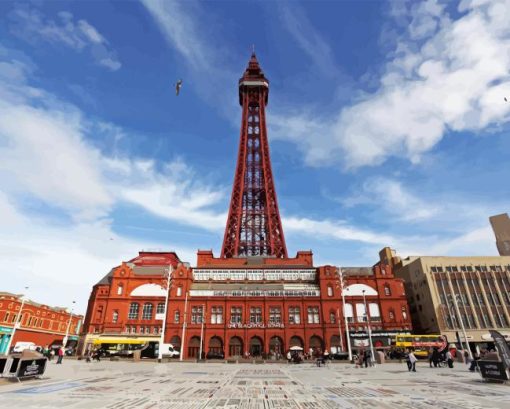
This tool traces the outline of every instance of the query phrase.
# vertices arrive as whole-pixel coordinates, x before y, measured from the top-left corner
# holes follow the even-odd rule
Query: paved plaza
[[[311,363],[292,365],[276,363],[263,364],[187,363],[174,362],[159,364],[155,362],[115,362],[105,361],[89,363],[67,359],[62,366],[50,363],[43,379],[17,383],[4,380],[0,381],[1,408],[104,408],[117,409],[140,408],[179,408],[188,409],[211,408],[276,409],[291,408],[314,409],[345,408],[432,408],[436,409],[477,408],[510,408],[510,385],[483,383],[478,373],[470,373],[465,365],[457,364],[455,368],[429,368],[427,363],[418,363],[417,373],[408,373],[405,364],[392,363],[380,365],[375,368],[357,368],[347,363],[333,363],[326,367],[317,368]]]

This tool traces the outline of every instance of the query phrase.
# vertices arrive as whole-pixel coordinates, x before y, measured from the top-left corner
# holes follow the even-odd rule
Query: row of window
[[[443,268],[442,266],[433,266],[430,268],[432,272],[444,272],[442,271],[451,272],[460,272],[458,271],[467,272],[471,272],[475,271],[482,272],[486,272],[490,271],[495,272],[503,272],[505,269],[510,272],[510,265],[506,266],[501,266],[493,265],[488,267],[486,266],[461,266],[460,269],[456,266],[447,266]]]
[[[149,334],[157,335],[161,334],[162,330],[162,327],[139,326],[133,325],[126,325],[124,329],[124,332],[130,334],[142,334],[151,335]]]
[[[21,314],[19,321],[23,327],[39,328],[43,327],[44,323],[48,323],[47,329],[58,331],[65,331],[66,323],[51,320],[33,316],[28,314]],[[11,313],[7,311],[4,315],[2,321],[5,323],[14,323],[18,314],[19,313]],[[72,334],[75,327],[73,323],[70,329]]]
[[[349,322],[366,322],[369,316],[371,321],[380,321],[381,317],[378,303],[368,303],[368,315],[365,303],[358,303],[354,305],[346,302],[344,312]],[[223,324],[223,306],[212,306],[210,316],[210,324]],[[191,323],[196,324],[201,324],[205,319],[203,306],[193,306],[191,310]],[[250,307],[249,314],[249,322],[255,324],[263,323],[263,316],[262,307]],[[307,307],[307,323],[312,324],[316,324],[320,323],[319,306]],[[242,307],[238,306],[233,306],[230,311],[230,323],[237,324],[243,322],[243,314]],[[278,324],[282,323],[282,313],[280,307],[270,307],[269,312],[269,322],[272,324]],[[301,307],[289,307],[289,324],[301,324]],[[152,320],[153,305],[150,302],[143,305],[142,320]],[[131,303],[128,316],[128,319],[133,320],[138,319],[140,305],[137,303]],[[405,322],[408,319],[406,307],[402,305],[401,310],[402,318]],[[174,323],[180,323],[180,310],[174,311]],[[332,310],[329,314],[330,322],[336,323],[336,312]],[[112,320],[114,323],[118,322],[119,314],[117,310],[114,310]],[[159,303],[157,307],[157,313],[164,313],[164,303]],[[395,320],[395,310],[389,309],[389,321]]]

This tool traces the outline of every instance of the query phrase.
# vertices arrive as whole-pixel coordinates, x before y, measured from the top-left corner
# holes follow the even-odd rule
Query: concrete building
[[[417,257],[413,256],[402,260],[395,265],[395,275],[405,280],[406,290],[415,333],[433,334],[434,333],[446,335],[451,342],[455,342],[459,339],[464,342],[462,326],[464,326],[470,345],[490,341],[488,330],[495,329],[510,336],[510,257]]]
[[[510,219],[507,213],[493,216],[492,215],[489,219],[496,238],[496,244],[498,251],[501,256],[510,256]]]

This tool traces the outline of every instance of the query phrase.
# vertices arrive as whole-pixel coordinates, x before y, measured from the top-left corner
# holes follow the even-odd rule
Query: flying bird
[[[175,86],[176,94],[177,97],[179,95],[181,87],[182,87],[182,79],[180,79],[176,82]]]
[[[504,98],[505,102],[508,102],[508,100],[505,96]]]

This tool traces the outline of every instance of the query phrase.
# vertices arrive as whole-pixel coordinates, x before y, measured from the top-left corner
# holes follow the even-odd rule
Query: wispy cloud
[[[115,52],[111,47],[109,43],[99,31],[87,21],[82,19],[76,20],[72,14],[66,11],[59,12],[56,19],[52,19],[47,17],[39,10],[26,5],[17,5],[9,15],[11,22],[10,29],[16,35],[34,44],[44,41],[57,45],[64,45],[76,51],[80,52],[87,49],[90,52],[96,63],[113,71],[120,69],[122,65]]]
[[[410,3],[409,18],[411,22],[404,34],[400,36],[379,80],[380,86],[375,92],[362,96],[354,103],[346,107],[339,107],[337,115],[317,120],[311,114],[304,118],[300,115],[291,115],[286,119],[286,123],[295,123],[298,131],[290,135],[275,135],[297,142],[308,162],[317,165],[338,163],[347,168],[376,165],[381,163],[391,156],[407,157],[413,163],[419,162],[422,155],[434,148],[450,130],[480,132],[491,126],[508,122],[510,115],[509,105],[504,103],[503,96],[510,94],[510,78],[507,68],[510,64],[510,29],[507,23],[510,11],[505,1],[475,2],[465,1],[460,3],[459,10],[462,14],[458,19],[454,19],[435,1],[417,3]],[[305,122],[309,124],[305,129],[299,125]]]

